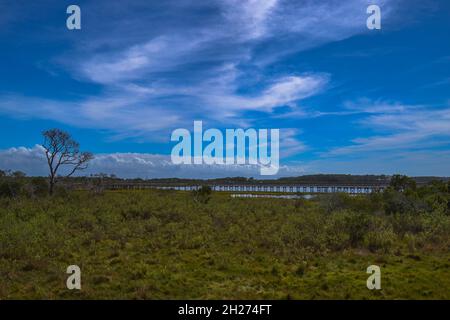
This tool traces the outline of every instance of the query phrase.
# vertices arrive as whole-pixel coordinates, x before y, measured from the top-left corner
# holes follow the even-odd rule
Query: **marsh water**
[[[314,195],[308,195],[310,194],[302,195],[282,195],[262,194],[231,194],[231,197],[236,198],[272,198],[291,199],[301,199],[299,198],[306,199],[310,199],[314,197]]]

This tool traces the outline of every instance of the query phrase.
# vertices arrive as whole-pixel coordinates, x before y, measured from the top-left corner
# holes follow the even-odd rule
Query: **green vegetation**
[[[450,299],[450,201],[449,184],[437,181],[419,188],[407,178],[394,177],[392,185],[386,192],[365,196],[350,196],[342,194],[322,195],[311,200],[259,199],[232,198],[226,193],[215,193],[205,189],[198,192],[181,192],[156,190],[134,191],[76,191],[56,192],[52,198],[45,193],[46,185],[41,181],[3,175],[0,179],[0,299],[27,298],[70,299],[116,298],[157,299],[404,299]],[[65,287],[67,265],[78,264],[82,271],[82,291],[70,291]],[[366,289],[366,268],[373,264],[381,266],[381,291]]]

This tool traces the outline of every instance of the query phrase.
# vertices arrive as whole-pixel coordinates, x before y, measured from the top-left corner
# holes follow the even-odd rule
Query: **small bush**
[[[370,229],[364,236],[364,244],[366,248],[373,252],[380,251],[388,253],[396,241],[397,237],[393,230],[392,225],[387,223],[381,218],[372,221]]]
[[[0,182],[0,198],[14,198],[20,195],[20,194],[22,190],[22,186],[21,182],[9,180],[11,181],[6,181]]]
[[[415,214],[430,211],[430,206],[422,199],[417,197],[414,193],[410,192],[406,192],[402,193],[388,188],[383,194],[384,205],[384,209],[387,214]]]
[[[28,185],[28,189],[31,196],[38,197],[43,197],[48,195],[48,183],[46,178],[40,177],[33,177],[30,181]]]
[[[210,201],[212,192],[212,189],[208,186],[202,186],[201,188],[192,191],[192,195],[195,202],[199,203],[206,204]]]
[[[370,222],[370,217],[368,214],[352,212],[350,212],[344,217],[344,221],[345,225],[344,226],[346,231],[349,235],[350,245],[354,247],[361,243],[363,239],[365,234],[369,228]]]
[[[316,199],[316,200],[319,204],[320,207],[327,213],[331,213],[340,210],[346,209],[350,207],[350,203],[352,199],[349,198],[351,197],[347,194],[341,193],[331,193],[333,194],[319,195]]]

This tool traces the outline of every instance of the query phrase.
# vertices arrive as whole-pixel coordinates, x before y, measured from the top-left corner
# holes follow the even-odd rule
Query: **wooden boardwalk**
[[[262,192],[285,193],[304,193],[308,194],[325,193],[332,193],[341,192],[351,194],[369,194],[375,192],[384,191],[385,186],[352,185],[274,185],[248,184],[244,185],[240,184],[231,184],[227,185],[223,184],[218,184],[212,185],[204,184],[209,186],[212,190],[220,192]],[[157,189],[168,190],[191,191],[199,188],[203,185],[173,185],[141,184],[131,184],[121,183],[106,185],[105,188],[112,190],[135,189]]]

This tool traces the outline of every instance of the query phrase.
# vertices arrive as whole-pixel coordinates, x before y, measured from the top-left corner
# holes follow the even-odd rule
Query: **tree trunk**
[[[54,189],[55,181],[54,177],[51,176],[49,180],[49,195],[52,196],[54,192]]]

